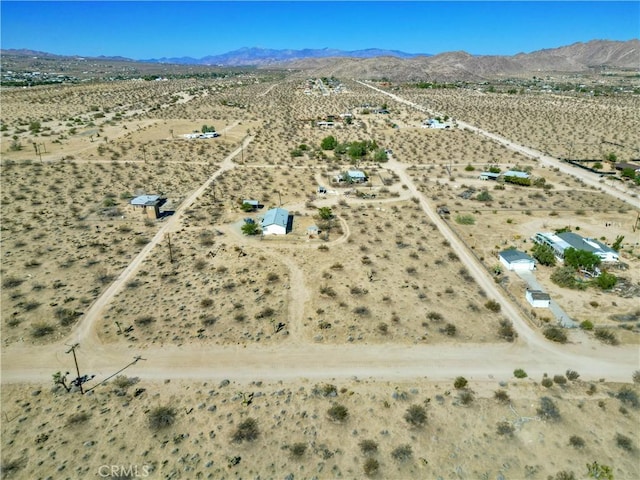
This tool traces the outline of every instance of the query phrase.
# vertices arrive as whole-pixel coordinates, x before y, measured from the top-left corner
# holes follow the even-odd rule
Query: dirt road
[[[96,375],[95,381],[102,380],[132,361],[135,355],[140,355],[145,359],[128,368],[127,374],[152,379],[168,378],[273,380],[295,378],[327,378],[374,377],[378,379],[406,379],[424,377],[436,380],[449,379],[462,374],[475,381],[491,381],[511,379],[515,368],[524,368],[530,376],[541,377],[543,373],[561,373],[568,369],[577,370],[585,380],[604,378],[611,381],[629,381],[633,372],[639,367],[638,346],[611,347],[595,345],[590,342],[562,345],[550,343],[530,328],[515,306],[506,299],[477,259],[469,252],[432,208],[406,172],[407,166],[391,158],[387,166],[396,173],[412,195],[417,198],[423,211],[436,226],[487,295],[501,303],[503,314],[512,321],[520,337],[512,344],[419,345],[316,344],[300,342],[300,330],[310,292],[300,268],[291,257],[285,264],[289,267],[292,286],[289,297],[289,319],[292,341],[285,340],[277,346],[251,345],[221,346],[155,346],[140,351],[130,344],[100,344],[94,328],[102,312],[116,294],[137,270],[150,251],[162,241],[166,233],[179,226],[181,215],[220,175],[234,167],[232,160],[252,138],[248,138],[222,162],[220,169],[187,199],[141,252],[96,301],[69,337],[58,343],[44,346],[13,344],[2,349],[2,382],[41,382],[50,380],[53,372],[71,370],[72,360],[65,352],[71,342],[79,342],[78,359],[83,372]],[[343,241],[349,233],[348,226],[344,224],[346,234],[337,241]]]

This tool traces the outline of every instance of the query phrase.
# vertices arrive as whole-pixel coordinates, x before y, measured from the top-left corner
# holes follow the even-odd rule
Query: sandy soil
[[[454,115],[523,144],[490,138],[473,128],[433,131],[417,128],[425,114],[406,101],[352,82],[346,93],[328,97],[305,96],[293,80],[273,84],[219,80],[208,82],[185,81],[69,87],[3,93],[3,136],[46,145],[42,161],[26,148],[14,151],[3,141],[2,198],[2,469],[15,478],[98,477],[101,465],[135,465],[152,469],[151,478],[318,478],[362,478],[365,458],[358,444],[363,438],[378,442],[379,478],[546,478],[567,470],[584,477],[587,461],[612,465],[616,479],[638,477],[637,388],[619,394],[638,366],[638,322],[621,329],[610,316],[637,311],[637,297],[622,298],[617,292],[567,292],[553,285],[545,268],[536,275],[569,313],[615,332],[622,345],[604,346],[585,331],[571,331],[569,345],[552,344],[541,336],[541,314],[530,315],[516,278],[498,284],[491,275],[499,250],[510,244],[528,251],[533,232],[568,226],[609,243],[624,234],[623,261],[630,267],[619,274],[638,285],[637,192],[603,184],[527,149],[540,147],[537,129],[529,138],[497,121],[495,112],[483,123],[456,97],[443,97]],[[395,152],[387,163],[362,162],[356,166],[368,172],[372,183],[355,188],[330,184],[330,177],[353,166],[318,147],[329,133],[341,141],[371,140]],[[284,238],[248,238],[240,233],[241,222],[279,204],[294,214],[294,230]],[[527,167],[552,188],[494,187],[476,177],[488,165]],[[73,369],[67,345],[78,341],[81,370],[96,376],[86,387],[97,387],[90,396],[50,390],[52,373]],[[146,221],[126,206],[130,194],[161,192],[168,196],[167,215],[161,221]],[[164,404],[176,409],[176,424],[158,432],[148,429],[149,410]],[[248,417],[255,418],[261,433],[255,441],[238,444],[229,441],[237,424]],[[402,418],[410,404],[426,405],[429,420],[423,428],[410,428]],[[560,422],[543,421],[536,413],[542,396],[551,396],[562,414]],[[357,113],[355,121],[330,130],[311,126],[318,120],[348,111]],[[133,360],[125,373],[144,379],[134,386],[97,385]],[[575,369],[583,380],[549,387],[539,385],[545,375],[560,375]],[[224,135],[212,140],[185,140],[181,135],[211,124]],[[476,399],[466,406],[452,382],[460,374],[468,378]],[[350,411],[345,425],[327,420],[327,409],[337,401]],[[360,105],[390,103],[391,117],[361,113]],[[459,196],[470,188],[491,191],[491,203]],[[330,206],[335,216],[330,232],[316,215],[320,206]],[[498,335],[500,321],[510,321],[518,337],[511,343]],[[265,207],[254,214],[241,211],[239,200],[257,198]],[[390,456],[393,448],[409,443],[413,455],[402,463]],[[314,386],[335,382],[337,398],[313,394]],[[617,102],[597,104],[623,119],[630,110]],[[501,381],[511,397],[510,407],[492,398]],[[458,213],[476,217],[473,227],[455,223]],[[451,220],[439,218],[436,207],[445,204],[451,209]],[[514,380],[515,368],[524,368],[532,380]],[[501,420],[515,428],[512,434],[497,434]],[[321,236],[309,238],[307,227],[321,224]],[[584,440],[583,448],[568,446],[572,434]],[[297,442],[307,446],[298,458],[290,447]],[[484,306],[491,298],[500,304],[497,313]],[[41,121],[39,134],[28,129],[35,118]],[[316,194],[317,184],[328,185],[327,195]],[[564,101],[552,105],[561,113],[567,108]],[[249,392],[255,393],[250,405],[242,405]],[[236,466],[228,466],[234,456],[243,457]],[[70,411],[89,414],[70,419]]]

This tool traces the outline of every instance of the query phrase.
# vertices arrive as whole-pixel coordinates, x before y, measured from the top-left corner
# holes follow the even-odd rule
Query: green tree
[[[625,178],[629,178],[634,179],[636,176],[635,169],[633,168],[624,168],[621,173],[622,177]]]
[[[214,132],[216,131],[214,126],[210,126],[205,124],[205,125],[202,126],[201,132],[203,133]]]
[[[601,259],[594,253],[583,250],[579,250],[570,247],[564,251],[564,264],[576,268],[580,268],[592,271],[601,263]]]
[[[319,217],[323,220],[329,220],[333,218],[333,214],[331,208],[329,207],[322,207],[318,209],[318,213]]]
[[[261,232],[260,231],[258,225],[259,224],[248,222],[249,223],[244,223],[241,228],[242,233],[246,235],[256,235]]]
[[[552,266],[556,266],[556,259],[553,248],[548,245],[544,244],[535,244],[531,251],[533,256],[541,265]]]
[[[338,144],[337,139],[333,136],[326,136],[321,142],[321,149],[324,150],[334,150]]]
[[[29,125],[29,129],[31,132],[32,133],[38,133],[41,129],[41,122],[37,120],[33,120],[35,121],[31,121]]]
[[[388,158],[386,151],[383,149],[377,149],[374,154],[374,161],[379,162],[385,162],[389,159]]]

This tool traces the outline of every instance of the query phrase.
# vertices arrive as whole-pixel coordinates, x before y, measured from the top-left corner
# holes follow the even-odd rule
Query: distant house
[[[429,119],[424,121],[422,125],[422,128],[440,129],[446,129],[450,128],[450,124],[440,122],[439,120],[432,118]]]
[[[326,187],[322,186],[318,186],[317,189],[317,193],[320,194],[326,194],[327,192],[327,191]]]
[[[505,265],[507,269],[511,271],[518,270],[522,271],[525,270],[532,271],[535,267],[535,260],[525,253],[514,249],[508,249],[499,253],[499,259],[501,263]]]
[[[263,235],[286,235],[290,229],[289,211],[281,208],[274,208],[267,211],[261,223],[262,231]]]
[[[349,170],[346,174],[348,180],[354,183],[363,183],[367,181],[367,177],[365,173],[359,170]]]
[[[572,232],[562,232],[557,234],[551,233],[538,233],[532,238],[536,243],[548,245],[552,248],[557,258],[563,261],[565,249],[572,248],[578,250],[584,250],[592,253],[596,255],[604,262],[619,262],[619,254],[612,248],[595,239],[586,238]]]
[[[318,237],[319,233],[319,227],[315,225],[312,225],[307,228],[307,236],[310,238],[314,238]]]
[[[498,180],[500,173],[488,172],[481,172],[479,176],[479,179],[484,180]]]
[[[550,297],[547,293],[537,290],[531,290],[527,289],[525,296],[528,302],[535,308],[548,308],[550,304]]]
[[[166,201],[158,195],[142,195],[131,199],[130,204],[134,209],[138,209],[142,211],[142,214],[152,219],[156,219],[160,217],[160,213],[159,209],[161,205]]]

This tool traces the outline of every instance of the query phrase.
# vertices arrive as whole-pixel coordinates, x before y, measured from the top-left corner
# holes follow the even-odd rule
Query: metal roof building
[[[284,235],[287,233],[289,221],[289,213],[287,210],[280,208],[274,208],[267,211],[261,223],[264,235],[269,235],[273,234],[280,235]]]

